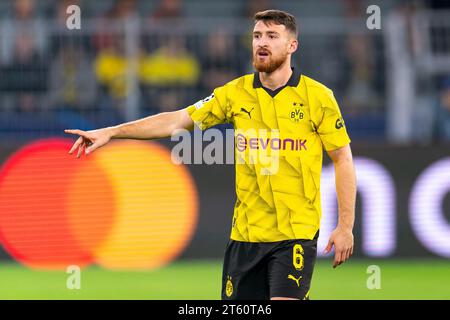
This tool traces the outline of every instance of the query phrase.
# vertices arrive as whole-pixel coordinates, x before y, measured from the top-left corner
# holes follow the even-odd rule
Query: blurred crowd
[[[156,1],[151,11],[144,15],[140,13],[138,5],[143,3],[135,0],[118,0],[99,2],[98,6],[74,0],[49,1],[46,6],[34,0],[16,0],[11,2],[1,19],[0,54],[0,110],[3,132],[13,117],[19,115],[23,121],[15,124],[33,125],[25,120],[29,117],[36,119],[40,116],[50,117],[65,126],[87,128],[126,120],[127,97],[131,94],[138,95],[138,112],[135,117],[173,110],[186,106],[209,94],[216,87],[248,71],[250,54],[247,47],[242,47],[241,36],[234,35],[219,27],[204,34],[181,34],[172,32],[162,33],[141,32],[137,53],[130,54],[122,26],[139,15],[149,29],[168,19],[176,19],[178,24],[183,22],[182,0],[166,0]],[[95,28],[86,32],[66,29],[67,7],[77,3],[82,9],[82,19],[96,22]],[[130,70],[133,62],[137,62],[137,68],[131,76],[137,78],[137,90],[131,91]],[[119,25],[119,29],[111,28],[112,24]],[[51,127],[51,120],[45,123]]]
[[[32,126],[45,129],[57,123],[63,128],[72,127],[88,129],[129,120],[130,94],[136,96],[138,117],[182,108],[210,94],[213,89],[240,75],[253,72],[251,61],[250,28],[248,33],[230,32],[226,25],[220,24],[203,32],[179,32],[183,27],[187,5],[194,5],[193,1],[171,0],[142,1],[136,0],[85,1],[73,0],[48,1],[14,0],[5,5],[1,19],[0,52],[0,132],[17,129],[25,131]],[[333,88],[355,139],[362,138],[384,139],[385,135],[386,100],[385,91],[385,60],[381,35],[370,37],[358,32],[337,36],[331,36],[322,42],[316,37],[302,34],[300,19],[300,49],[294,60],[295,64],[306,74]],[[435,103],[437,117],[435,134],[437,138],[445,137],[450,140],[450,78],[443,81],[442,91]],[[67,6],[77,4],[82,8],[82,18],[90,21],[95,20],[95,28],[66,30]],[[111,28],[112,21],[117,24],[133,21],[139,16],[145,27],[140,32],[136,51],[130,51],[130,44],[123,28]],[[267,0],[246,0],[235,17],[249,20],[249,28],[254,12],[272,7],[273,3]],[[365,19],[366,13],[361,1],[342,0],[342,15],[349,19]],[[162,25],[167,26],[168,20],[177,32],[150,32]],[[16,115],[20,121],[12,121]]]

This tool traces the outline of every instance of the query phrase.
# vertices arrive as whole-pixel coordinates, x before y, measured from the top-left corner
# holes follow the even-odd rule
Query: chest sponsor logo
[[[254,137],[248,138],[240,133],[236,135],[236,147],[239,152],[244,152],[247,148],[251,150],[269,150],[267,149],[276,150],[287,150],[296,151],[307,150],[307,139],[295,139],[287,138],[283,139],[279,138],[260,138]]]

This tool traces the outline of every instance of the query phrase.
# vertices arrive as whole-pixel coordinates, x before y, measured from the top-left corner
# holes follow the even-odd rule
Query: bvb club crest
[[[231,280],[233,279],[229,276],[227,277],[226,288],[226,296],[230,298],[233,293],[233,285]]]
[[[303,111],[300,108],[296,107],[294,108],[292,108],[289,113],[289,117],[292,122],[297,123],[301,121],[303,119],[304,115]]]

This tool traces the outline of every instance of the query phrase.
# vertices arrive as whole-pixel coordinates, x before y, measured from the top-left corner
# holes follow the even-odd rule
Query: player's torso
[[[297,86],[287,86],[275,94],[261,87],[255,88],[250,77],[240,86],[236,86],[229,98],[228,113],[235,129],[236,188],[237,200],[233,224],[232,239],[244,241],[276,241],[295,238],[306,238],[314,236],[320,215],[320,205],[317,200],[319,183],[317,174],[313,174],[322,163],[322,145],[311,117],[311,107],[305,84],[300,80]]]

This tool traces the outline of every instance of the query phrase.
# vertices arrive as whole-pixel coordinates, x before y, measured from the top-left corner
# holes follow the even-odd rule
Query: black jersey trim
[[[298,86],[300,82],[301,74],[296,68],[291,68],[292,70],[292,74],[290,78],[286,84],[274,90],[272,90],[263,86],[260,80],[259,73],[260,72],[255,72],[254,75],[253,84],[253,88],[263,88],[272,98],[276,96],[281,90],[288,86],[294,87]]]

